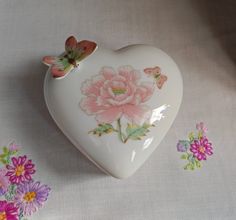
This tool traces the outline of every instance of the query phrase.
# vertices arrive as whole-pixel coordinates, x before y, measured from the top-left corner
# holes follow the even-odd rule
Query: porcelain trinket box
[[[168,131],[176,116],[180,106],[182,98],[183,86],[181,74],[175,62],[164,52],[154,47],[145,45],[133,45],[114,51],[97,47],[96,43],[89,41],[77,41],[73,36],[66,40],[66,49],[64,53],[56,57],[47,56],[43,59],[44,63],[50,66],[45,78],[44,87],[45,100],[50,113],[56,123],[63,132],[79,150],[103,171],[117,178],[125,178],[131,176],[149,157],[157,147]]]

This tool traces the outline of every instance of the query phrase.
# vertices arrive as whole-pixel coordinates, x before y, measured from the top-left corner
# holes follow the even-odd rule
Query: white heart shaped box
[[[151,46],[141,45],[132,45],[116,51],[98,48],[89,56],[80,62],[79,66],[73,70],[63,78],[57,79],[52,77],[49,69],[46,75],[44,85],[44,93],[47,106],[51,115],[58,126],[69,139],[80,151],[103,171],[117,178],[125,178],[130,176],[146,161],[162,140],[168,131],[176,116],[180,106],[182,98],[183,86],[181,74],[175,62],[165,53],[159,49]]]

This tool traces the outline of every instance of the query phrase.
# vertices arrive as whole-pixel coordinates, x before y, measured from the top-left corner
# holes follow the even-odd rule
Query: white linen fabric
[[[222,220],[236,219],[236,136],[236,30],[236,2],[232,0],[207,1],[201,0],[118,0],[21,0],[0,0],[0,135],[0,144],[4,145],[13,140],[22,145],[23,149],[37,163],[37,178],[51,186],[52,192],[45,206],[30,219],[57,220],[150,220],[176,220]],[[58,54],[63,51],[65,38],[73,34],[80,39],[88,39],[96,41],[99,46],[115,49],[131,44],[142,43],[155,45],[169,54],[177,63],[182,73],[184,82],[184,97],[180,111],[171,129],[151,157],[133,177],[123,180],[117,180],[102,173],[75,148],[55,125],[46,108],[43,96],[43,80],[47,68],[40,63],[43,55]],[[176,149],[177,141],[186,137],[189,131],[195,129],[195,122],[204,121],[209,129],[209,139],[214,143],[214,155],[203,165],[202,169],[191,172],[183,170],[184,163]]]

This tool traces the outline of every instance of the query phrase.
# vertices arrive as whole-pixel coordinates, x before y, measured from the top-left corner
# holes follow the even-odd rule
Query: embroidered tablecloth
[[[236,20],[235,15],[236,5],[234,1],[174,0],[95,0],[50,0],[46,1],[18,0],[5,1],[0,0],[0,49],[1,53],[0,64],[0,145],[14,141],[22,146],[22,150],[38,167],[34,177],[51,187],[51,193],[44,207],[28,219],[59,220],[97,219],[118,220],[176,219],[183,220],[196,219],[207,220],[236,219],[236,167],[235,163],[236,153],[235,146],[236,116]],[[166,51],[177,63],[182,73],[184,82],[184,94],[181,109],[171,129],[151,157],[134,176],[125,180],[118,180],[103,174],[74,147],[56,126],[49,114],[43,98],[43,81],[47,67],[41,64],[41,59],[44,55],[61,53],[64,40],[73,33],[77,38],[95,40],[99,46],[115,49],[131,44],[141,43],[152,44]],[[201,169],[184,170],[185,162],[176,148],[178,140],[185,139],[190,131],[195,129],[195,123],[203,120],[209,129],[209,138],[213,144],[213,154],[209,160],[204,161]]]

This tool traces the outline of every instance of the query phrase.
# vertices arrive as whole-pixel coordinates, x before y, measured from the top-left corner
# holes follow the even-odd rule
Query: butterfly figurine
[[[72,69],[77,67],[79,64],[79,62],[88,56],[97,48],[97,44],[94,42],[86,40],[81,40],[83,41],[78,42],[74,36],[71,36],[66,40],[65,45],[65,51],[62,55],[56,56],[46,56],[44,57],[42,62],[47,65],[52,67],[51,68],[51,72],[53,77],[56,78],[63,77],[67,75]]]
[[[163,85],[167,80],[168,79],[167,76],[161,73],[161,68],[157,66],[156,67],[150,68],[145,68],[144,71],[147,75],[153,77],[155,79],[157,87],[160,89],[161,89]]]

